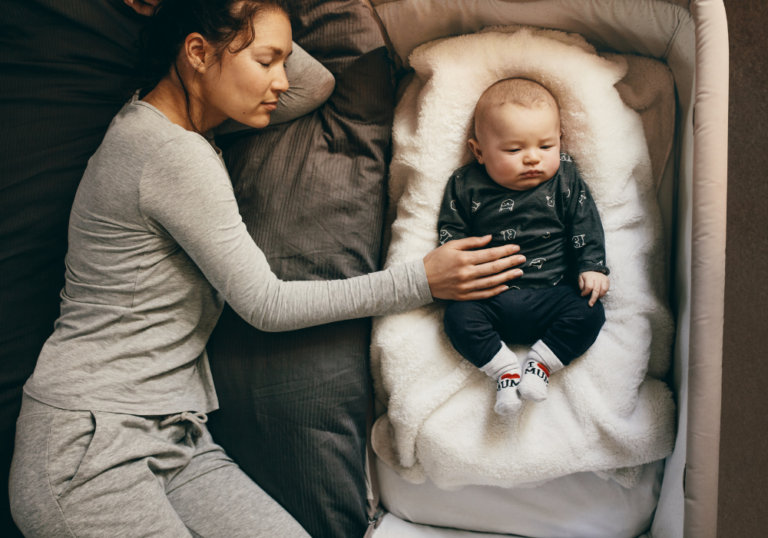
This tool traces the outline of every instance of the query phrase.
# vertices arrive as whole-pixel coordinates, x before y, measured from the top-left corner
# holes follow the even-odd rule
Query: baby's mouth
[[[521,174],[521,177],[535,177],[540,176],[542,172],[538,170],[532,170],[525,173]]]

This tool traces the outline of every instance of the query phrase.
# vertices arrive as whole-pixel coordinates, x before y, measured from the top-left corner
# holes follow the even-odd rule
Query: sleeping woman
[[[204,347],[226,301],[248,322],[263,331],[284,331],[347,319],[403,312],[438,299],[465,300],[492,297],[507,289],[505,282],[520,275],[518,247],[511,245],[475,251],[491,238],[469,238],[445,244],[419,260],[360,277],[339,281],[285,282],[278,280],[242,222],[227,171],[208,134],[229,119],[252,128],[265,127],[289,86],[284,65],[293,48],[288,14],[279,0],[164,0],[147,27],[143,63],[148,81],[113,119],[102,143],[88,163],[71,212],[66,270],[60,316],[25,387],[10,482],[13,518],[26,536],[298,537],[307,535],[294,519],[239,469],[212,439],[206,427],[206,414],[219,407]]]

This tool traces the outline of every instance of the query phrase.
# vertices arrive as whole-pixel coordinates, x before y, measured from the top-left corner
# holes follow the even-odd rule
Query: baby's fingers
[[[592,290],[591,296],[589,301],[589,305],[591,308],[595,304],[599,297],[601,297],[601,287],[599,286],[594,286]]]
[[[605,296],[609,290],[610,286],[610,281],[606,279],[605,279],[601,286],[600,297],[601,298]]]
[[[594,282],[590,279],[588,279],[580,275],[579,279],[580,281],[580,287],[582,291],[581,296],[583,297],[589,295],[593,290],[594,286]]]

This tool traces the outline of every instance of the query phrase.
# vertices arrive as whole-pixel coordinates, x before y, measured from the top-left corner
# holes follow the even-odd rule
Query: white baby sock
[[[563,368],[564,366],[550,348],[539,339],[532,347],[524,363],[522,379],[519,385],[518,390],[521,397],[536,402],[541,402],[547,398],[547,394],[550,375]]]
[[[502,346],[499,352],[484,366],[479,369],[497,381],[496,402],[494,408],[495,412],[501,415],[505,415],[510,414],[520,408],[522,402],[516,390],[521,378],[521,372],[517,356],[502,342]]]

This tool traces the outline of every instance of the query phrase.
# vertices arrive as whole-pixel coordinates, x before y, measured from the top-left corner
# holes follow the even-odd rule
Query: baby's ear
[[[482,150],[477,140],[473,138],[468,141],[468,144],[470,149],[474,155],[477,161],[481,164],[483,164]]]

